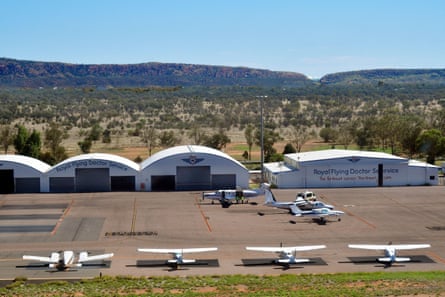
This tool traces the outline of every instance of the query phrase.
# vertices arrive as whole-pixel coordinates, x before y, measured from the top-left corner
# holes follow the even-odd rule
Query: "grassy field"
[[[315,274],[285,274],[278,276],[231,275],[223,276],[181,277],[155,277],[151,278],[116,277],[105,276],[98,278],[76,282],[55,281],[46,283],[36,284],[29,283],[24,279],[17,279],[9,285],[0,289],[0,296],[96,296],[170,296],[180,294],[184,296],[358,296],[445,296],[445,272],[438,271],[430,272],[389,272],[367,273]]]

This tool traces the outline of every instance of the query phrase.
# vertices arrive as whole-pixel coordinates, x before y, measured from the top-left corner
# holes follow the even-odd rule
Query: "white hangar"
[[[277,162],[264,164],[264,174],[268,181],[280,188],[300,188],[353,187],[403,186],[434,185],[439,185],[438,175],[439,167],[425,163],[404,158],[385,153],[349,150],[342,150],[332,149],[326,150],[288,154],[284,156],[284,162]]]
[[[221,151],[208,147],[196,145],[185,145],[183,146],[178,146],[163,150],[153,155],[141,163],[141,175],[143,179],[141,189],[143,188],[147,191],[188,190],[225,189],[239,186],[243,188],[248,188],[249,184],[249,172],[242,164]]]
[[[49,165],[36,159],[30,157],[19,155],[4,154],[0,156],[0,194],[17,193],[36,193],[41,192],[43,181],[42,177],[43,173],[49,169]]]
[[[139,164],[125,158],[115,155],[99,153],[94,153],[90,154],[85,154],[69,158],[56,165],[45,173],[45,182],[42,192],[56,192],[60,193],[73,192],[96,192],[119,191],[134,191],[139,190]]]

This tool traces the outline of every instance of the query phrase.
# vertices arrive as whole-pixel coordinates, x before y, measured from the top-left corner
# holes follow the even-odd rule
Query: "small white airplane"
[[[196,253],[203,252],[216,251],[217,249],[216,247],[213,247],[209,248],[196,248],[174,249],[168,249],[146,248],[140,248],[136,249],[140,252],[157,253],[171,254],[174,258],[167,260],[167,263],[175,266],[176,267],[183,264],[188,264],[195,263],[197,259],[184,259],[183,256],[186,253]]]
[[[270,187],[268,183],[264,183],[257,189],[225,189],[219,190],[212,192],[204,192],[202,195],[202,200],[207,199],[211,200],[213,205],[215,200],[219,201],[223,207],[229,207],[233,202],[238,203],[244,203],[244,201],[248,202],[248,199],[256,197],[265,193],[265,189],[267,189]]]
[[[331,208],[323,207],[317,208],[313,208],[309,210],[301,210],[298,205],[294,202],[277,202],[272,192],[268,188],[265,191],[265,205],[267,206],[279,208],[284,209],[288,209],[290,213],[296,216],[307,216],[311,217],[315,220],[318,220],[320,224],[326,224],[326,217],[334,216],[338,217],[338,221],[342,220],[339,217],[344,214],[344,212],[330,209]]]
[[[86,262],[96,261],[103,260],[111,258],[115,254],[110,253],[92,256],[88,256],[88,252],[80,252],[78,257],[76,258],[74,251],[60,251],[58,252],[52,252],[50,257],[35,256],[29,255],[24,255],[22,260],[28,260],[44,262],[48,263],[49,268],[55,268],[60,271],[63,271],[73,267],[82,267],[83,263]]]
[[[296,255],[297,252],[313,250],[326,248],[326,245],[315,245],[311,246],[304,246],[282,247],[246,247],[246,250],[257,251],[279,253],[279,258],[275,260],[276,263],[281,264],[289,265],[290,264],[305,263],[310,262],[310,259],[297,258]]]
[[[391,266],[395,262],[408,262],[412,260],[408,257],[400,257],[396,254],[398,250],[405,250],[418,249],[427,248],[431,247],[430,244],[402,244],[394,245],[390,242],[391,243],[385,245],[363,244],[349,244],[348,247],[351,248],[361,249],[374,250],[384,250],[384,257],[380,257],[375,260],[379,262],[384,263],[388,266]]]

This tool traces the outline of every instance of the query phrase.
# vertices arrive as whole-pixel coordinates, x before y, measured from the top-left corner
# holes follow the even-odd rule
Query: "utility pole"
[[[264,183],[264,121],[263,117],[264,107],[264,98],[267,98],[267,96],[256,96],[261,99],[260,100],[260,145],[261,155],[260,159],[261,169],[261,183]]]

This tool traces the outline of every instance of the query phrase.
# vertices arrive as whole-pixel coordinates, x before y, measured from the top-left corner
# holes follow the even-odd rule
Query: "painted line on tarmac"
[[[433,252],[428,252],[425,254],[429,255],[429,256],[437,261],[442,263],[445,264],[445,259],[441,257],[437,254]]]
[[[358,220],[364,223],[374,229],[377,229],[377,227],[373,224],[369,222],[363,218],[358,216],[351,212],[344,209],[342,210],[348,215],[354,217]]]
[[[136,220],[137,211],[136,204],[136,198],[134,198],[133,209],[133,214],[131,228],[131,232],[134,232],[135,228]]]
[[[65,210],[62,215],[59,219],[51,233],[51,236],[55,235],[59,227],[63,221],[66,216],[67,216],[71,209],[74,202],[74,199],[72,199],[69,205]]]
[[[207,215],[206,217],[199,203],[197,196],[195,198],[196,204],[206,225],[208,229],[209,232],[212,232],[212,229],[208,220]]]

